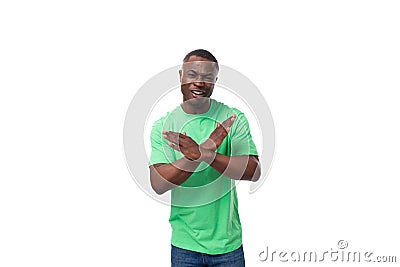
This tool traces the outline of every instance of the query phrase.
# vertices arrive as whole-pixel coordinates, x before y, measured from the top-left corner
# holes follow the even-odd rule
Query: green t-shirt
[[[238,202],[234,180],[222,175],[204,162],[199,165],[194,173],[180,186],[171,189],[171,211],[169,220],[172,228],[172,235],[171,242],[174,246],[189,250],[210,254],[220,254],[230,252],[240,247],[242,243],[242,232],[238,209]],[[218,153],[230,156],[249,155],[258,155],[257,151],[251,136],[248,122],[244,114],[237,109],[229,107],[211,98],[210,109],[204,114],[188,114],[179,106],[154,123],[151,133],[151,142],[152,150],[149,165],[160,163],[171,163],[183,157],[181,153],[168,146],[168,141],[162,137],[162,131],[166,130],[178,132],[184,132],[199,144],[206,140],[216,127],[218,122],[222,122],[234,114],[238,114],[232,126],[228,135],[217,150]]]

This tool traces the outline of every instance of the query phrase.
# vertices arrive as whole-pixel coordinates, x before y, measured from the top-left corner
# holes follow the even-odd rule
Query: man
[[[160,195],[171,189],[171,212],[169,220],[172,228],[171,249],[171,266],[244,266],[241,225],[238,210],[238,203],[234,180],[243,180],[258,181],[261,172],[257,151],[251,136],[247,120],[243,113],[236,109],[227,106],[211,98],[219,69],[217,59],[208,51],[201,49],[190,52],[185,56],[182,68],[179,72],[183,102],[175,109],[154,123],[151,134],[150,180],[152,188]]]

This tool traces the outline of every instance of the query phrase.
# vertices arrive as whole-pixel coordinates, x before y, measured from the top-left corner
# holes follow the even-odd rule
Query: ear
[[[218,79],[218,75],[215,79],[215,81],[216,83]]]
[[[182,80],[182,70],[180,68],[179,72],[179,76],[181,82]]]

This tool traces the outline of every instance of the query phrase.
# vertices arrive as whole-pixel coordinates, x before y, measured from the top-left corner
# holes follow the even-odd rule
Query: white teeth
[[[192,91],[193,94],[199,95],[203,95],[205,93],[201,91]]]

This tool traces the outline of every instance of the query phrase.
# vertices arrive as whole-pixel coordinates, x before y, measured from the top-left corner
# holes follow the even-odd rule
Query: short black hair
[[[197,49],[190,52],[184,57],[183,62],[185,62],[192,56],[196,56],[205,58],[210,60],[211,61],[216,63],[216,66],[218,70],[219,68],[218,62],[217,60],[212,53],[206,50],[202,49]]]

